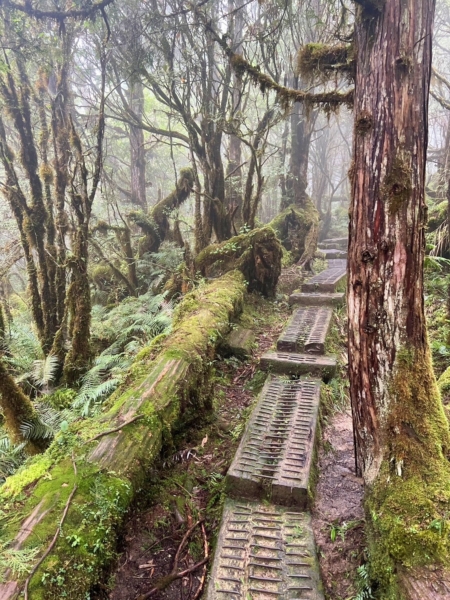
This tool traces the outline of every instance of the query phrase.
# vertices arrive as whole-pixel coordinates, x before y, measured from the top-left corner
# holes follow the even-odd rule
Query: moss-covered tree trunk
[[[371,558],[374,575],[381,584],[383,598],[436,598],[433,579],[446,577],[424,571],[424,585],[413,583],[423,579],[419,566],[448,561],[449,547],[446,521],[450,504],[450,471],[447,458],[450,442],[448,426],[437,390],[428,347],[424,311],[423,282],[426,212],[424,197],[428,97],[431,63],[431,43],[434,7],[434,0],[388,0],[383,3],[359,2],[356,19],[356,54],[354,162],[351,170],[352,196],[350,218],[348,297],[349,329],[349,373],[358,466],[368,487],[368,511],[371,527]]]
[[[273,230],[267,226],[232,238],[219,244],[213,244],[205,248],[195,259],[195,266],[203,276],[215,277],[236,269],[243,273],[248,285],[249,291],[257,291],[266,296],[272,297],[275,295],[276,287],[281,270],[282,248]]]
[[[12,442],[18,444],[26,442],[25,448],[28,454],[35,454],[41,452],[48,445],[45,440],[27,440],[24,436],[22,428],[25,423],[35,423],[38,418],[37,414],[29,398],[20,389],[7,369],[6,365],[0,355],[0,408],[5,420],[5,427]]]

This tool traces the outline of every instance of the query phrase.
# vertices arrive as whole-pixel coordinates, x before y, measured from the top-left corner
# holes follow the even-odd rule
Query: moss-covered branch
[[[262,72],[260,67],[253,65],[241,55],[236,53],[227,45],[226,36],[220,37],[208,21],[198,12],[199,17],[203,20],[205,27],[212,37],[221,47],[228,58],[237,76],[242,78],[246,73],[253,83],[259,87],[263,93],[267,91],[274,91],[281,106],[286,110],[292,103],[301,102],[310,106],[320,105],[325,112],[330,112],[335,111],[342,105],[352,108],[354,91],[353,89],[346,92],[337,92],[337,91],[318,93],[312,93],[294,89],[279,84],[269,76]]]
[[[248,284],[250,291],[257,291],[267,296],[273,296],[281,270],[281,264],[282,250],[279,242],[273,230],[269,227],[265,227],[232,238],[220,244],[213,244],[204,249],[195,260],[195,266],[205,276],[216,276],[234,269],[237,269],[242,272]]]
[[[167,238],[170,231],[169,216],[171,212],[180,206],[189,196],[193,188],[195,180],[194,173],[191,168],[185,168],[180,170],[180,176],[175,189],[166,197],[158,202],[151,210],[148,215],[140,211],[132,211],[129,216],[137,225],[141,227],[145,234],[140,250],[141,254],[147,252],[156,252],[163,241]]]
[[[69,600],[78,600],[87,596],[92,585],[97,583],[101,569],[113,559],[117,528],[136,494],[146,483],[148,469],[158,456],[164,440],[170,440],[172,431],[189,420],[198,419],[201,412],[211,407],[211,360],[214,356],[216,343],[229,331],[229,321],[241,311],[245,290],[244,276],[238,272],[231,272],[209,285],[201,286],[185,298],[176,311],[172,333],[168,337],[156,339],[150,347],[141,353],[122,389],[111,398],[103,414],[93,419],[72,424],[67,432],[60,433],[47,451],[27,464],[0,488],[0,504],[2,508],[2,543],[8,539],[15,549],[36,548],[40,550],[36,563],[49,546],[75,485],[77,489],[68,508],[62,532],[49,555],[38,568],[30,581],[29,594],[33,600],[52,600],[63,596]],[[5,583],[0,583],[0,597],[4,600],[13,600],[23,587],[23,580],[12,573],[5,573]],[[72,457],[78,468],[74,474]]]
[[[292,253],[293,260],[297,262],[300,258],[306,264],[313,255],[315,251],[315,246],[317,243],[317,237],[319,221],[319,214],[317,210],[310,199],[307,199],[304,208],[299,208],[293,204],[289,206],[272,220],[269,225],[276,233],[285,248]]]

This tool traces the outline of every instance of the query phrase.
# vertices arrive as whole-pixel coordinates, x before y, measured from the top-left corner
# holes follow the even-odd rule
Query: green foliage
[[[26,576],[31,570],[34,564],[36,557],[40,551],[40,547],[19,549],[12,548],[6,543],[0,543],[0,583],[4,581],[4,576],[6,571],[10,570],[19,578]]]
[[[84,375],[81,381],[81,387],[73,401],[72,407],[83,417],[91,415],[110,395],[119,386],[137,354],[144,346],[148,344],[157,336],[168,331],[171,325],[173,306],[171,302],[166,302],[163,295],[153,295],[149,292],[137,298],[127,298],[120,304],[109,311],[105,308],[97,305],[93,310],[93,318],[92,333],[93,343],[98,346],[108,346],[99,354],[90,370]]]
[[[33,421],[24,421],[21,426],[21,431],[24,438],[28,440],[51,440],[60,429],[63,423],[72,421],[75,417],[74,413],[67,409],[61,411],[54,408],[45,402],[36,402],[35,407],[37,414],[37,419]]]
[[[363,564],[357,568],[357,577],[356,582],[357,594],[351,600],[372,600],[374,597],[372,590],[371,582],[367,565]]]
[[[166,242],[161,244],[158,252],[152,253],[145,253],[136,261],[136,265],[139,281],[142,286],[148,285],[149,280],[153,289],[157,289],[169,274],[174,274],[184,260],[184,250],[172,242]]]
[[[0,482],[3,483],[8,476],[13,474],[25,460],[25,455],[24,450],[26,443],[22,443],[17,445],[12,444],[8,436],[0,433]]]

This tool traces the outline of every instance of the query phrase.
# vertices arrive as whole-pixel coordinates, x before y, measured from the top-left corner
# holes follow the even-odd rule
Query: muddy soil
[[[365,561],[365,548],[363,498],[363,481],[355,475],[352,421],[350,410],[335,414],[324,429],[318,464],[319,475],[313,512],[313,526],[318,552],[325,593],[328,600],[347,600],[352,598],[358,593],[358,583],[357,570]]]

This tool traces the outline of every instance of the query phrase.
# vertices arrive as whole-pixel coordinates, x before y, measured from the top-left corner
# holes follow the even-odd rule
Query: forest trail
[[[234,459],[227,475],[227,498],[210,578],[209,586],[205,595],[205,600],[270,600],[277,599],[308,600],[323,600],[324,596],[320,575],[311,517],[311,494],[317,474],[315,463],[318,443],[318,426],[321,380],[328,381],[335,375],[336,358],[325,355],[327,334],[332,316],[332,307],[344,303],[344,294],[336,291],[346,274],[346,238],[325,241],[321,248],[328,262],[327,268],[304,283],[300,292],[291,294],[290,303],[297,306],[278,340],[276,350],[267,352],[261,357],[260,368],[271,371],[269,377],[257,401]]]

